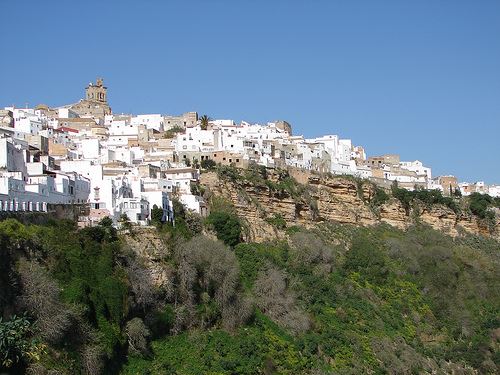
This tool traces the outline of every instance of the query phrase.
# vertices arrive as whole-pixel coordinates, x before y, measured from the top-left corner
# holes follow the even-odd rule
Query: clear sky
[[[500,0],[492,0],[296,1],[238,1],[234,0],[176,1],[1,1],[0,106],[44,103],[53,106],[75,102],[83,96],[84,85],[102,75],[108,88],[109,100],[114,112],[178,114],[194,110],[211,117],[260,122],[284,119],[292,124],[294,133],[310,136],[336,134],[366,148],[367,154],[398,153],[403,160],[420,160],[433,168],[433,175],[454,174],[462,181],[484,180],[489,183],[500,183]]]

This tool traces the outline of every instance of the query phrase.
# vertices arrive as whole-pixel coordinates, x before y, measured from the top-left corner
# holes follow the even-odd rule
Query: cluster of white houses
[[[412,189],[416,186],[441,190],[446,194],[459,190],[466,195],[474,191],[500,196],[500,186],[488,186],[483,183],[459,184],[453,176],[432,177],[430,168],[423,165],[420,161],[402,162],[396,154],[367,158],[363,147],[353,145],[350,140],[331,135],[314,138],[293,135],[291,125],[284,121],[275,121],[263,125],[221,120],[199,119],[196,111],[177,116],[155,114],[141,115],[114,115],[107,101],[107,90],[102,80],[87,85],[85,98],[76,103],[56,108],[41,105],[30,109],[7,107],[0,111],[0,211],[46,211],[51,204],[87,204],[90,208],[89,215],[81,219],[83,225],[91,225],[107,215],[117,222],[124,213],[132,222],[144,224],[149,222],[154,205],[163,209],[163,221],[173,221],[172,198],[176,197],[189,209],[204,215],[205,205],[202,197],[192,194],[191,184],[199,179],[198,163],[211,159],[217,164],[244,167],[254,163],[271,168],[288,166],[325,173],[355,175],[385,184],[395,181],[401,186]]]

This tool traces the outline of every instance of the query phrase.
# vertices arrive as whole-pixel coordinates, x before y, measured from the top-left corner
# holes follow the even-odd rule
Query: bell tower
[[[108,88],[103,85],[103,79],[98,77],[95,84],[91,83],[86,87],[86,100],[99,102],[103,103],[107,103],[107,89]]]

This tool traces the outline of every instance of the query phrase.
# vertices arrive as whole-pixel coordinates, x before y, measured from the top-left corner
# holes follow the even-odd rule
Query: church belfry
[[[107,94],[107,89],[108,88],[103,85],[103,79],[98,77],[95,84],[91,83],[86,87],[86,100],[107,103],[106,92]]]

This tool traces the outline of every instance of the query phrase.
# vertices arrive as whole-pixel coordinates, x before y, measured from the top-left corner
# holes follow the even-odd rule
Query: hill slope
[[[214,238],[213,232],[226,241],[233,241],[237,223],[232,207],[225,214],[212,215],[205,223],[187,213],[180,216],[176,227],[162,226],[157,230],[133,228],[131,233],[118,234],[105,221],[101,226],[78,231],[70,222],[50,222],[45,225],[29,225],[10,220],[0,222],[1,255],[0,260],[0,358],[5,371],[44,374],[97,373],[152,374],[249,374],[468,373],[497,373],[499,369],[500,244],[491,238],[472,236],[449,237],[425,226],[413,226],[403,231],[385,224],[365,227],[327,222],[281,230],[281,239],[262,243],[241,243],[231,248]]]

